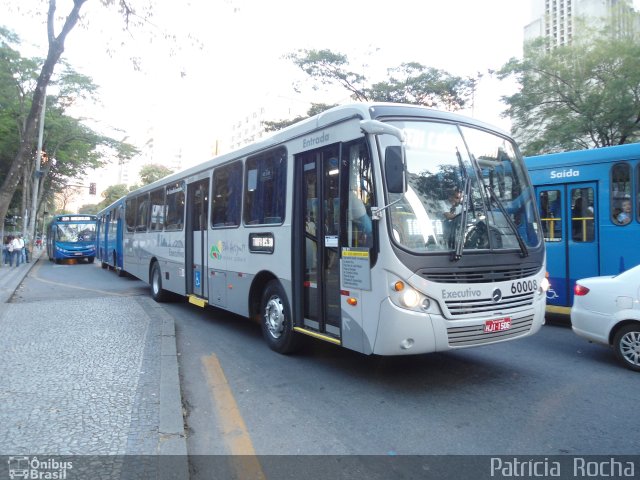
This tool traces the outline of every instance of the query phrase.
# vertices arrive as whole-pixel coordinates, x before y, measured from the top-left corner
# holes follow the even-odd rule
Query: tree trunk
[[[88,0],[74,0],[72,9],[66,19],[60,34],[56,37],[54,33],[54,20],[56,8],[56,0],[49,0],[49,5],[47,25],[48,33],[48,53],[37,82],[36,88],[34,92],[30,110],[25,123],[25,129],[18,152],[0,188],[0,218],[4,222],[9,206],[21,177],[21,173],[26,162],[31,158],[30,154],[34,148],[37,132],[38,122],[46,93],[46,88],[50,81],[55,67],[63,52],[65,39],[78,21],[81,7]]]

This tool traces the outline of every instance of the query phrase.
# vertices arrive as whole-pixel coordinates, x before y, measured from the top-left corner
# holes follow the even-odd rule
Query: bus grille
[[[535,275],[540,269],[539,265],[527,266],[506,267],[502,268],[498,267],[479,269],[464,269],[452,271],[449,270],[440,272],[431,270],[423,270],[417,273],[427,280],[439,283],[475,283],[498,282],[513,280],[529,277]]]
[[[503,311],[530,306],[533,304],[534,292],[530,292],[508,296],[504,296],[499,302],[495,303],[492,298],[485,298],[469,300],[455,300],[445,301],[445,304],[451,316],[457,316],[475,314],[473,315],[489,313],[500,310]]]
[[[451,327],[447,329],[448,339],[449,345],[453,347],[471,346],[480,345],[500,340],[514,338],[524,335],[530,331],[533,323],[533,314],[519,319],[512,318],[512,325],[510,329],[502,332],[484,333],[484,325],[479,325],[460,327]]]

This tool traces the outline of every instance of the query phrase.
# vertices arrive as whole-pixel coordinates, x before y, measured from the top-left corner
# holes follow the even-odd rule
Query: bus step
[[[193,294],[189,294],[188,297],[189,303],[191,303],[198,306],[203,308],[207,305],[208,301],[205,299],[200,297]]]
[[[305,329],[306,328],[295,326],[294,331],[326,341],[337,345],[341,345],[341,340],[337,338],[320,333],[313,331]]]

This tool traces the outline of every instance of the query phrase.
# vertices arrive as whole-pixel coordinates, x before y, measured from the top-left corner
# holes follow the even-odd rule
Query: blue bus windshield
[[[56,240],[60,242],[74,243],[87,242],[95,242],[96,236],[96,227],[95,223],[59,223],[55,225],[56,229]]]

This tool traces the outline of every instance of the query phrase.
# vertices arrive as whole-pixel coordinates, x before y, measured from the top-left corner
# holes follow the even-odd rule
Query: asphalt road
[[[640,396],[640,376],[619,366],[608,348],[588,343],[574,334],[567,324],[546,324],[538,334],[527,339],[455,352],[393,358],[366,356],[311,339],[300,353],[290,356],[277,355],[265,346],[258,324],[213,308],[201,309],[183,302],[165,303],[166,310],[175,318],[188,449],[191,455],[245,454],[247,459],[264,455],[520,455],[634,455],[640,452],[640,435],[637,425],[637,400]],[[148,288],[143,282],[118,276],[95,265],[56,265],[43,261],[27,278],[17,294],[16,301],[34,301],[54,295],[86,298],[110,296],[148,295]],[[192,459],[192,478],[200,478],[207,459]]]

